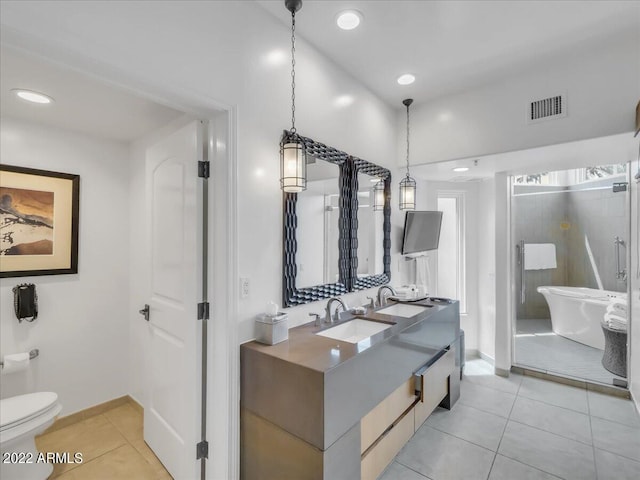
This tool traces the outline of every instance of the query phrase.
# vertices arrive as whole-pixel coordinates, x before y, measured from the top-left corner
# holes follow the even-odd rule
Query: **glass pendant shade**
[[[294,193],[298,193],[306,190],[306,151],[302,140],[296,135],[285,135],[281,141],[280,146],[281,180],[281,189],[285,192]]]
[[[385,190],[384,180],[380,180],[373,188],[373,197],[374,201],[373,206],[374,211],[381,211],[384,209],[385,199],[385,194],[384,190]]]
[[[400,198],[399,205],[400,210],[415,210],[416,206],[416,181],[408,175],[400,182],[399,194]]]

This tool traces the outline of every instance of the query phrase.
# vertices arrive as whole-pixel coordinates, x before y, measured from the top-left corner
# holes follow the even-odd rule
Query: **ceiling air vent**
[[[567,108],[566,95],[562,94],[530,102],[527,121],[530,123],[537,123],[542,121],[566,117],[567,113]]]

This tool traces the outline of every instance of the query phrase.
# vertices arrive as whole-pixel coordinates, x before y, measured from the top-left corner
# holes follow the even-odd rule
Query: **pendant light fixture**
[[[306,151],[304,143],[302,139],[297,133],[295,125],[295,17],[296,13],[302,6],[302,0],[285,0],[285,6],[291,13],[292,20],[291,25],[291,102],[292,126],[290,130],[284,132],[280,142],[281,188],[284,192],[297,193],[306,190]]]
[[[399,206],[400,210],[415,210],[416,206],[416,181],[410,176],[409,165],[409,135],[410,129],[409,112],[409,108],[413,101],[413,99],[406,99],[402,102],[406,107],[407,115],[406,156],[406,177],[400,182],[399,193]]]
[[[385,184],[384,180],[381,180],[375,184],[373,188],[373,207],[374,211],[381,211],[384,209],[385,199],[384,191],[385,189]]]

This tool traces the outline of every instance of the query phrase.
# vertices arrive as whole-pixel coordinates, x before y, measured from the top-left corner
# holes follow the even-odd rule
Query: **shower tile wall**
[[[605,290],[620,291],[626,291],[626,286],[624,282],[616,279],[616,264],[614,244],[614,236],[618,236],[627,241],[628,237],[625,218],[625,192],[613,193],[611,188],[606,190],[580,191],[571,191],[567,196],[567,210],[571,225],[569,236],[569,247],[572,253],[572,259],[568,267],[568,275],[569,285],[598,288],[595,274],[586,249],[585,238],[588,240],[601,281]],[[626,254],[625,248],[621,247],[621,261],[624,265]]]
[[[515,222],[515,242],[523,240],[527,243],[553,243],[556,247],[557,269],[550,269],[525,271],[525,290],[526,302],[522,306],[518,300],[517,313],[517,318],[524,319],[550,318],[548,307],[543,295],[537,292],[537,287],[544,285],[567,285],[568,280],[567,257],[567,242],[568,232],[561,227],[567,222],[567,208],[566,197],[567,193],[558,193],[546,193],[538,195],[527,195],[514,197],[513,210]],[[521,283],[519,266],[516,265],[516,286],[519,298]]]
[[[558,267],[554,269],[526,271],[526,301],[523,306],[518,302],[517,319],[551,318],[545,298],[535,289],[543,285],[561,285],[581,287],[598,288],[597,282],[585,244],[586,235],[605,290],[624,291],[627,286],[615,278],[615,261],[613,237],[617,235],[627,240],[625,217],[625,192],[613,193],[611,189],[601,190],[585,190],[569,189],[561,192],[513,196],[513,210],[515,225],[515,242],[523,240],[527,243],[552,243],[556,245]],[[516,265],[516,289],[520,293],[520,281],[519,266]],[[626,251],[622,250],[621,254],[623,261]],[[533,188],[529,187],[527,191],[532,192]]]

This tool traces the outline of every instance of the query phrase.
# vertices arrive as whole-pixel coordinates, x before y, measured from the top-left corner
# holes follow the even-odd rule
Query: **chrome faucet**
[[[338,313],[339,308],[337,306],[335,313],[335,315],[332,319],[331,311],[331,307],[334,302],[338,302],[341,307],[343,311],[347,311],[347,308],[344,302],[340,298],[336,297],[333,297],[328,300],[326,307],[326,311],[325,322],[327,323],[331,323],[335,322],[339,320],[339,311]]]
[[[377,297],[379,306],[382,306],[386,304],[386,298],[383,293],[386,289],[387,290],[392,294],[390,295],[396,295],[395,291],[391,286],[387,285],[382,285],[378,290]]]
[[[370,301],[368,305],[368,308],[373,309],[377,306],[376,304],[376,300],[372,297],[368,296],[365,298]]]

